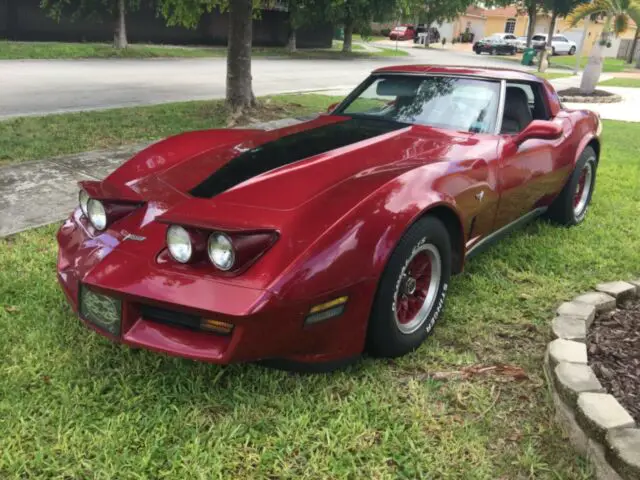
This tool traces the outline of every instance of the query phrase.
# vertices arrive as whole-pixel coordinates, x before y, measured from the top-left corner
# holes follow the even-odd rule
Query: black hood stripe
[[[264,144],[242,153],[218,169],[189,192],[192,196],[202,198],[210,198],[254,177],[286,165],[326,152],[400,129],[407,125],[373,119],[351,118],[347,120],[292,134]]]

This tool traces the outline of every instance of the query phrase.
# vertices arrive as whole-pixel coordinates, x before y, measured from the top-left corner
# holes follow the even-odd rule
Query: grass
[[[111,44],[103,43],[28,42],[17,42],[0,40],[0,60],[33,59],[71,59],[94,58],[156,58],[179,57],[226,57],[226,48],[211,46],[190,47],[138,44],[131,44],[128,48],[120,50],[114,49]],[[254,47],[251,53],[255,56],[284,56],[294,58],[364,58],[382,56],[406,56],[408,52],[400,52],[396,53],[390,49],[383,49],[379,51],[364,51],[364,47],[357,45],[353,46],[353,52],[345,54],[341,52],[341,42],[334,42],[332,49],[303,49],[291,53],[280,47]]]
[[[548,72],[530,72],[537,76],[548,80],[556,79],[560,78],[564,78],[572,76],[571,74],[560,73]]]
[[[156,139],[188,130],[222,127],[227,125],[228,113],[222,100],[164,104],[160,105],[36,117],[21,117],[0,122],[0,164],[12,163],[84,151],[118,146],[124,144]],[[326,110],[328,96],[306,94],[302,95],[280,95],[262,99],[263,108],[257,111],[254,118],[261,121],[294,116],[306,115]]]
[[[568,68],[572,69],[575,67],[576,57],[574,56],[552,56],[550,59],[550,68]],[[627,65],[623,59],[610,58],[604,58],[603,67],[603,72],[619,72],[624,71]],[[580,62],[580,67],[584,68],[588,62],[589,56],[582,56]]]
[[[640,78],[613,78],[599,83],[599,85],[604,86],[612,86],[625,87],[640,88]]]
[[[346,371],[329,375],[300,376],[249,365],[221,367],[182,360],[114,345],[79,325],[55,282],[55,226],[31,231],[0,241],[0,478],[342,478],[585,479],[593,477],[553,422],[553,411],[541,369],[545,344],[550,338],[550,317],[558,303],[601,282],[639,275],[640,191],[640,128],[638,124],[604,121],[604,148],[593,206],[584,225],[567,230],[538,220],[468,264],[465,273],[453,279],[444,315],[433,336],[417,352],[393,361],[366,359]],[[495,376],[481,376],[445,381],[429,378],[435,372],[449,372],[478,363],[486,365],[507,364],[523,368],[529,378],[518,382]]]

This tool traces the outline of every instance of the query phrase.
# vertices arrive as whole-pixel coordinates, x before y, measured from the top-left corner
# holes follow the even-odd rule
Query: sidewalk
[[[67,217],[73,208],[77,205],[78,181],[87,180],[100,180],[105,177],[122,163],[147,146],[148,142],[107,150],[93,151],[12,165],[0,166],[0,238],[29,229],[60,221]],[[268,130],[279,128],[301,122],[302,119],[287,118],[281,120],[251,125],[247,127]]]
[[[565,102],[564,104],[567,108],[574,109],[586,109],[594,111],[600,114],[601,118],[609,120],[614,120],[634,122],[640,122],[640,88],[618,87],[602,85],[598,85],[597,89],[608,91],[619,95],[623,98],[623,102],[613,103],[581,103]],[[580,74],[574,76],[561,78],[550,80],[556,90],[560,90],[580,86],[581,78]],[[599,81],[601,82],[614,78],[618,74],[602,74]]]

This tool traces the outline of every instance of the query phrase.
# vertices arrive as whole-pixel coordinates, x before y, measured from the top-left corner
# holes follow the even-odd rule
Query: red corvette
[[[136,155],[101,182],[82,182],[78,207],[59,229],[58,279],[72,306],[86,325],[114,341],[184,357],[218,363],[278,359],[288,365],[329,368],[365,353],[393,358],[416,349],[433,329],[443,307],[450,275],[462,271],[465,260],[513,229],[542,214],[564,226],[583,222],[593,192],[600,151],[601,121],[593,112],[565,110],[550,84],[530,74],[514,71],[451,67],[407,66],[377,70],[329,113],[301,124],[269,132],[250,130],[212,130],[188,132],[159,142]]]

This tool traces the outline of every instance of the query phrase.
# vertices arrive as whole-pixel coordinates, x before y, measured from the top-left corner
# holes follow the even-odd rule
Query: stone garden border
[[[586,343],[587,332],[596,315],[613,309],[629,298],[640,297],[640,279],[630,282],[614,282],[598,284],[595,291],[586,293],[560,305],[552,322],[553,334],[557,338],[548,344],[544,361],[544,369],[555,407],[557,421],[569,437],[569,441],[579,453],[586,457],[593,467],[599,480],[640,480],[640,429],[629,414],[612,395],[607,394],[588,363]]]

